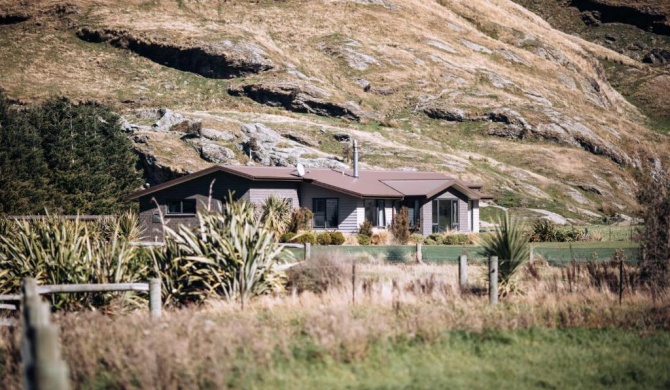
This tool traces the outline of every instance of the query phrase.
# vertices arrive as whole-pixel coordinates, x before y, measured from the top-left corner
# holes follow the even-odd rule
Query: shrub
[[[445,245],[466,245],[470,243],[470,239],[468,235],[466,234],[451,234],[445,236],[443,241]]]
[[[323,233],[319,233],[316,237],[316,241],[319,245],[323,245],[325,246],[330,245],[332,241],[330,232],[321,232]]]
[[[530,242],[571,242],[582,241],[586,239],[586,232],[572,227],[571,230],[565,231],[560,229],[552,222],[543,218],[533,222],[529,239]]]
[[[650,163],[646,163],[637,174],[638,187],[635,195],[641,207],[639,216],[645,223],[639,234],[639,238],[643,252],[642,272],[641,276],[644,281],[661,290],[670,287],[670,173]]]
[[[359,234],[364,235],[370,237],[372,237],[373,233],[373,229],[371,221],[367,220],[365,220],[359,227]]]
[[[303,232],[303,233],[296,235],[294,241],[301,244],[308,243],[315,245],[316,243],[316,236],[311,232]]]
[[[331,235],[331,240],[332,245],[341,245],[345,243],[346,239],[343,233],[339,232],[332,232]]]
[[[313,212],[309,209],[305,207],[303,207],[294,210],[292,215],[291,222],[289,230],[295,233],[306,230],[311,230],[311,225],[313,216]]]
[[[445,245],[445,235],[440,233],[433,233],[428,236],[428,237],[426,241],[431,240],[431,242],[434,242],[434,244],[428,244],[431,245]]]
[[[281,243],[290,243],[296,235],[296,233],[292,232],[286,232],[280,236],[279,241]]]
[[[371,243],[371,237],[367,235],[363,234],[358,234],[357,236],[358,244],[361,245],[370,245]]]
[[[423,244],[425,240],[424,236],[418,233],[415,233],[410,236],[412,241],[413,241],[416,243],[421,243]]]
[[[289,289],[293,289],[300,293],[307,291],[315,293],[322,293],[333,288],[338,288],[342,286],[351,279],[351,268],[338,258],[336,254],[330,252],[313,257],[307,261],[302,262],[298,265],[290,268],[287,272],[287,277],[288,281],[287,286]]]
[[[408,210],[406,206],[402,206],[399,212],[396,213],[393,219],[391,228],[395,241],[400,244],[404,245],[408,243],[410,238],[410,230],[409,223]]]
[[[387,245],[389,241],[389,234],[385,231],[379,231],[379,232],[372,235],[371,239],[371,243],[374,245]]]
[[[494,234],[480,237],[480,244],[482,247],[482,254],[485,256],[497,256],[499,260],[499,271],[500,295],[504,296],[517,290],[515,277],[517,273],[529,259],[529,253],[528,238],[524,233],[525,227],[522,221],[515,218],[511,218],[507,212],[502,219],[498,221],[498,225]]]

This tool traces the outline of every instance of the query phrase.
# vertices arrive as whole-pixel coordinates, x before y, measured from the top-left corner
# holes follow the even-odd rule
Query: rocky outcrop
[[[347,169],[348,167],[340,161],[333,158],[323,157],[315,157],[303,158],[302,155],[313,155],[314,149],[308,149],[294,141],[288,141],[277,132],[260,123],[250,123],[241,126],[241,130],[242,136],[238,147],[254,161],[266,166],[294,166],[299,162],[308,167],[318,168]]]
[[[179,44],[171,40],[130,32],[125,30],[107,29],[95,29],[84,27],[76,32],[79,38],[88,42],[99,43],[106,43],[115,47],[129,50],[156,63],[184,71],[195,73],[205,77],[226,79],[255,74],[272,69],[276,66],[266,57],[266,53],[259,46],[249,43],[234,43],[228,40],[212,43]]]
[[[4,12],[0,11],[0,25],[6,25],[19,23],[24,22],[30,19],[30,15],[26,13],[22,12]]]
[[[541,123],[534,126],[517,111],[507,108],[497,108],[489,110],[480,115],[433,100],[429,100],[417,108],[432,119],[439,119],[454,122],[477,121],[486,121],[493,124],[487,130],[487,135],[513,139],[524,139],[530,137],[534,137],[559,144],[579,147],[597,155],[604,155],[618,164],[631,164],[632,160],[618,147],[603,138],[582,123],[550,109],[545,111],[550,123]]]
[[[200,134],[202,126],[201,122],[186,117],[169,109],[165,108],[161,108],[159,111],[160,117],[152,126],[155,131],[166,132],[176,132],[188,134]]]
[[[620,0],[615,1],[609,0],[572,0],[568,3],[583,12],[583,20],[588,24],[613,23],[620,23],[632,25],[644,30],[651,31],[657,34],[666,35],[670,35],[670,21],[660,8],[644,4],[644,2],[631,2]]]
[[[643,62],[655,65],[663,65],[670,64],[670,50],[662,49],[658,48],[654,48],[648,53],[643,57]]]
[[[275,107],[282,107],[293,112],[307,113],[356,121],[360,120],[364,113],[354,102],[340,103],[329,101],[331,94],[325,90],[308,83],[294,81],[296,82],[265,82],[233,86],[228,89],[229,94],[236,96],[245,96],[259,103]]]

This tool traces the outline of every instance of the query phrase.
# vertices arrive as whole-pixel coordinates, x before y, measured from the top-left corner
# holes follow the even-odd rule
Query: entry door
[[[433,213],[432,230],[434,233],[441,232],[445,232],[449,230],[458,230],[459,227],[458,222],[458,201],[449,199],[439,199],[433,201],[432,204]]]

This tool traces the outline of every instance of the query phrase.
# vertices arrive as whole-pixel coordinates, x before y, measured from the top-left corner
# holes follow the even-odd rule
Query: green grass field
[[[255,369],[252,361],[240,363],[238,373],[227,382],[231,388],[258,389],[272,388],[283,389],[477,389],[496,388],[501,389],[628,388],[661,389],[670,387],[670,333],[644,335],[618,330],[557,329],[535,329],[511,331],[485,331],[481,333],[454,331],[444,333],[435,344],[415,341],[376,344],[362,358],[350,361],[334,359],[305,337],[292,345],[292,356],[275,358],[273,367],[268,369]]]

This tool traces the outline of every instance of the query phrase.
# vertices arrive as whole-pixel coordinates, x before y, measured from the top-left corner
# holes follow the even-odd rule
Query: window
[[[313,228],[337,228],[338,224],[338,198],[315,198],[313,201]]]
[[[414,228],[418,225],[419,211],[419,199],[406,199],[400,202],[399,207],[396,208],[398,212],[402,206],[407,207],[408,211],[408,216],[409,224],[410,228]]]
[[[386,227],[385,214],[385,200],[381,199],[365,199],[365,219],[370,221],[374,227]]]
[[[451,230],[459,230],[458,209],[458,200],[444,199],[432,200],[432,233],[444,232]]]
[[[167,207],[167,214],[196,214],[196,199],[185,199],[183,200],[169,201]]]

